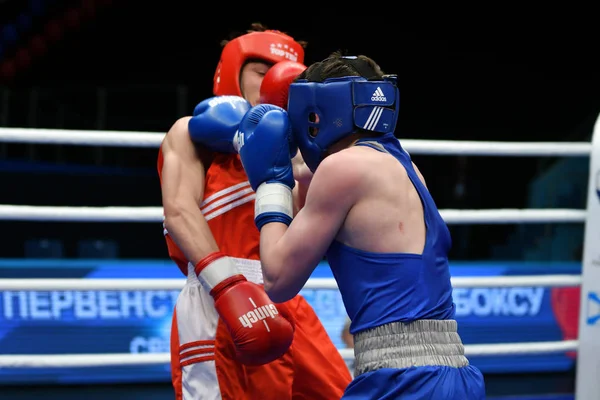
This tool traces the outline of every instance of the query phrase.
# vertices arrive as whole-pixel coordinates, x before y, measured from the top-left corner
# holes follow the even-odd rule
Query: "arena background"
[[[0,127],[15,127],[166,132],[178,117],[189,114],[198,101],[211,95],[212,79],[220,51],[219,42],[234,30],[244,31],[256,20],[309,42],[306,63],[318,61],[337,49],[373,57],[387,73],[398,73],[402,105],[397,133],[398,138],[423,139],[524,141],[589,141],[600,107],[597,45],[585,31],[574,31],[555,24],[527,29],[480,19],[477,27],[452,21],[405,26],[408,16],[379,11],[368,14],[309,13],[296,15],[281,4],[275,11],[248,9],[230,17],[192,2],[5,0],[0,3]],[[0,354],[136,352],[165,352],[174,292],[99,293],[91,299],[85,293],[5,292],[0,300]],[[160,192],[155,168],[156,149],[0,144],[0,204],[94,206],[160,206]],[[179,277],[168,259],[161,226],[149,224],[1,222],[0,277]],[[414,157],[440,208],[585,208],[588,158]],[[580,272],[583,224],[539,225],[453,225],[452,271],[455,276]],[[577,337],[578,289],[510,288],[503,290],[455,289],[459,323],[465,343],[555,340]],[[167,367],[44,370],[0,369],[0,399],[60,398],[65,399],[172,398]],[[489,396],[523,395],[530,399],[551,393],[558,400],[574,391],[574,354],[482,358],[473,360],[485,373]],[[338,294],[331,291],[304,291],[338,346],[345,313]],[[330,276],[325,262],[314,276]]]

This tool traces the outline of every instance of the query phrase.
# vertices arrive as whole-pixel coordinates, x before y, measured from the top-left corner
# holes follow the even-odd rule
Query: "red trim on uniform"
[[[187,343],[178,347],[180,352],[193,347],[204,346],[213,346],[213,348],[215,344],[215,340],[199,340],[201,341],[196,341]]]
[[[211,196],[218,195],[207,202],[200,205],[201,212],[205,212],[205,209],[211,206],[220,201],[227,200],[222,204],[208,211],[211,212],[217,209],[249,194],[255,194],[248,181],[248,183],[234,190],[230,191],[227,190],[236,185],[231,185],[225,188],[218,191]],[[246,190],[250,189],[249,193],[241,195],[238,194],[243,191],[248,191]],[[211,197],[209,195],[205,198]]]
[[[178,359],[180,368],[184,367],[184,366],[200,362],[209,361],[214,360],[215,344],[215,340],[201,340],[199,341],[189,342],[179,347],[179,355]],[[194,350],[188,350],[199,346],[203,346],[203,347],[192,349]]]
[[[181,354],[180,355],[180,359],[182,359],[187,358],[191,356],[204,355],[209,355],[213,354],[214,355],[215,348],[213,347],[208,347],[204,348],[200,348],[193,350],[187,351]]]
[[[202,362],[210,361],[214,361],[215,359],[214,355],[209,355],[211,356],[205,356],[193,358],[182,362],[180,360],[180,365],[182,368],[186,366]]]
[[[238,205],[245,204],[245,202],[253,200],[256,193],[252,191],[241,196],[232,199],[232,200],[225,203],[206,212],[203,208],[201,210],[205,216],[210,216],[214,213],[216,213],[221,210],[228,207],[233,208],[237,207]],[[234,207],[233,204],[237,204]]]
[[[215,349],[214,340],[199,340],[199,341],[187,343],[179,347],[179,364],[182,368],[188,365],[195,364],[201,362],[207,361],[211,361],[215,359]],[[187,350],[187,349],[199,346],[207,346],[205,347],[197,348],[193,350]],[[199,357],[193,357],[195,356],[201,356]]]
[[[175,308],[173,314],[172,325],[170,343],[170,360],[171,370],[172,384],[174,389],[175,395],[175,400],[183,400],[182,377],[182,372],[180,364],[180,359],[178,355],[179,338],[177,322],[177,313]]]

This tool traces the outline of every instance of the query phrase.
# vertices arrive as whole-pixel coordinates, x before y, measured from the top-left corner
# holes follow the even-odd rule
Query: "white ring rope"
[[[44,129],[18,128],[0,128],[0,142],[24,143],[47,144],[61,144],[72,145],[95,146],[132,147],[158,148],[166,133],[150,132],[122,131],[104,131]]]
[[[94,279],[72,278],[68,279],[56,278],[29,279],[8,278],[0,280],[0,291],[18,291],[23,290],[46,291],[68,291],[72,290],[81,291],[105,290],[181,290],[185,283],[185,279],[115,279]],[[546,286],[551,287],[568,287],[581,285],[581,275],[561,274],[557,275],[548,275],[469,277],[450,277],[453,288],[528,287]],[[305,285],[303,289],[339,289],[334,278],[310,278]]]
[[[423,140],[403,139],[402,144],[405,149],[412,154],[445,155],[498,156],[589,156],[591,151],[591,143],[587,142],[508,142]],[[149,147],[158,148],[166,134],[155,132],[111,131],[66,130],[52,129],[8,128],[0,128],[0,142],[51,144],[127,147]]]
[[[0,205],[0,220],[38,221],[85,222],[163,222],[163,207],[80,207],[56,206],[6,205]],[[447,224],[502,224],[525,223],[581,223],[586,221],[587,211],[582,209],[489,209],[485,210],[453,209],[445,209],[439,211]]]
[[[401,141],[404,148],[412,154],[492,156],[589,156],[592,148],[591,143],[567,142],[502,142],[415,140],[406,139]],[[94,131],[16,128],[0,128],[0,142],[158,148],[164,137],[164,133],[112,131]],[[70,207],[11,205],[0,205],[0,219],[9,220],[115,222],[163,222],[162,207]],[[170,353],[153,353],[139,354],[123,353],[119,354],[80,354],[0,355],[0,368],[52,368],[158,365],[169,365]],[[31,290],[180,290],[185,283],[185,279],[0,279],[0,291]],[[447,224],[497,224],[520,223],[576,222],[585,222],[588,211],[575,209],[514,209],[462,210],[449,209],[440,211]],[[452,287],[494,287],[547,286],[560,287],[581,285],[582,275],[536,275],[528,276],[452,277]],[[575,340],[567,341],[465,345],[465,354],[471,356],[560,353],[568,351],[577,351],[579,343]],[[313,278],[308,281],[303,289],[338,289],[335,279]],[[344,360],[352,360],[354,356],[353,349],[339,349]]]
[[[0,355],[0,368],[58,368],[81,367],[128,366],[170,364],[170,353],[144,353],[140,354],[122,353],[115,354],[89,354],[31,355]],[[579,343],[575,340],[567,341],[541,342],[522,343],[465,345],[465,354],[470,357],[495,355],[499,356],[508,355],[560,353],[570,351],[577,351]],[[341,356],[347,361],[354,359],[353,349],[339,349]]]

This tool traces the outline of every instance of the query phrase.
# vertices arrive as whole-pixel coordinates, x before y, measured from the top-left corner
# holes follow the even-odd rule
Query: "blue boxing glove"
[[[291,128],[287,112],[278,106],[264,104],[253,107],[244,117],[235,138],[235,146],[238,151],[251,186],[256,193],[255,208],[255,223],[259,230],[267,223],[274,222],[280,222],[289,225],[293,217],[293,205],[292,190],[295,186],[291,158]]]
[[[235,149],[233,145],[233,139],[236,132],[243,117],[250,108],[250,104],[244,98],[236,96],[217,96],[205,100],[201,102],[195,107],[193,115],[188,124],[188,128],[192,141],[203,145],[211,150],[223,153],[235,153]]]

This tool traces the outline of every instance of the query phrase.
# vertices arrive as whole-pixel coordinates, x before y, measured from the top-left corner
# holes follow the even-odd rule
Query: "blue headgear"
[[[310,82],[306,80],[298,80],[290,86],[289,92],[288,111],[296,143],[309,169],[314,172],[324,157],[326,150],[334,143],[360,129],[383,134],[393,132],[397,123],[399,108],[399,94],[396,75],[389,75],[380,80],[369,80],[359,76],[326,79],[322,82]]]

